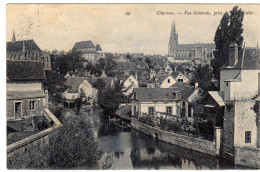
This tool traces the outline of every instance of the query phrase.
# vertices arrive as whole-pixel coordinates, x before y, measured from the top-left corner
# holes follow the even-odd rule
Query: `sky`
[[[16,35],[16,40],[20,40],[33,39],[42,50],[55,50],[53,49],[68,51],[73,48],[74,42],[92,40],[95,45],[100,44],[104,52],[131,53],[158,54],[162,55],[167,54],[170,33],[172,21],[175,21],[177,31],[179,35],[179,44],[198,43],[214,43],[214,35],[224,12],[232,10],[234,4],[224,5],[218,4],[205,5],[207,4],[7,4],[6,15],[6,40],[7,42],[12,40],[13,29]],[[244,32],[243,34],[245,43],[247,47],[255,47],[260,40],[260,10],[259,5],[245,5],[239,4],[239,7],[246,12],[243,23]],[[204,12],[204,14],[198,14],[198,12]],[[163,11],[166,15],[161,15]],[[213,14],[219,12],[216,16]]]

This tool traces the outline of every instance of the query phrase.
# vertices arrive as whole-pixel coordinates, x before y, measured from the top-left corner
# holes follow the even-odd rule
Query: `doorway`
[[[21,102],[15,102],[15,119],[20,119],[21,117],[21,111],[22,113],[21,108]]]

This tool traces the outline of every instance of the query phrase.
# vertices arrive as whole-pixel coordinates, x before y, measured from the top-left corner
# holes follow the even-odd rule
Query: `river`
[[[140,169],[144,170],[148,169],[155,170],[161,169],[168,170],[204,170],[227,169],[243,169],[243,167],[234,165],[234,163],[208,155],[173,145],[157,140],[133,129],[123,130],[112,124],[106,119],[102,118],[102,115],[100,115],[98,110],[92,111],[84,112],[90,116],[93,122],[94,126],[94,134],[96,139],[99,140],[99,144],[100,148],[105,154],[109,155],[111,160],[110,164],[109,169],[127,170],[136,169]],[[69,111],[66,116],[71,115]]]

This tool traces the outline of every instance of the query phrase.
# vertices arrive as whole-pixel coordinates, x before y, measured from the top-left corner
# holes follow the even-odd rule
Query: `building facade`
[[[100,45],[98,44],[95,46],[91,40],[88,41],[76,42],[73,47],[72,50],[73,51],[81,52],[82,53],[82,57],[84,57],[88,62],[95,63],[103,56],[102,54],[102,50]]]
[[[34,61],[43,63],[44,67],[44,70],[51,70],[51,61],[50,54],[41,50],[35,42],[34,40],[28,40],[16,41],[15,33],[13,31],[13,35],[12,42],[7,42],[6,47],[6,54],[7,54],[6,58],[7,60],[18,61]]]
[[[44,107],[48,107],[48,92],[43,89],[44,72],[42,63],[38,62],[30,61],[17,61],[7,60],[7,120],[18,120],[30,117],[30,116],[41,115]]]
[[[209,62],[213,57],[213,51],[215,48],[215,44],[213,43],[205,43],[185,44],[179,44],[178,37],[179,39],[178,34],[176,30],[175,21],[174,24],[172,22],[170,37],[168,45],[168,56],[172,57],[175,59],[198,59],[205,62]]]

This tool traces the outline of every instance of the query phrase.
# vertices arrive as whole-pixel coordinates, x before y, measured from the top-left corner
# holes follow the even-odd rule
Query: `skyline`
[[[67,51],[71,49],[76,42],[92,40],[95,45],[100,44],[104,52],[131,53],[158,54],[164,55],[167,54],[172,21],[175,21],[177,31],[179,35],[179,44],[208,43],[214,43],[214,38],[215,32],[224,12],[232,10],[234,4],[230,5],[212,4],[213,5],[197,4],[124,4],[35,4],[7,4],[6,39],[7,42],[11,41],[14,29],[16,36],[16,40],[30,39],[34,39],[35,41],[42,50],[54,50],[54,49]],[[244,41],[248,47],[255,47],[260,40],[260,30],[258,20],[260,14],[258,5],[246,5],[238,4],[245,12],[252,11],[252,15],[245,15],[243,23],[244,33],[243,31]],[[223,12],[222,15],[214,15],[213,17],[214,12]],[[198,15],[203,11],[206,15]],[[125,14],[130,11],[130,15]],[[207,15],[209,11],[212,15]]]

